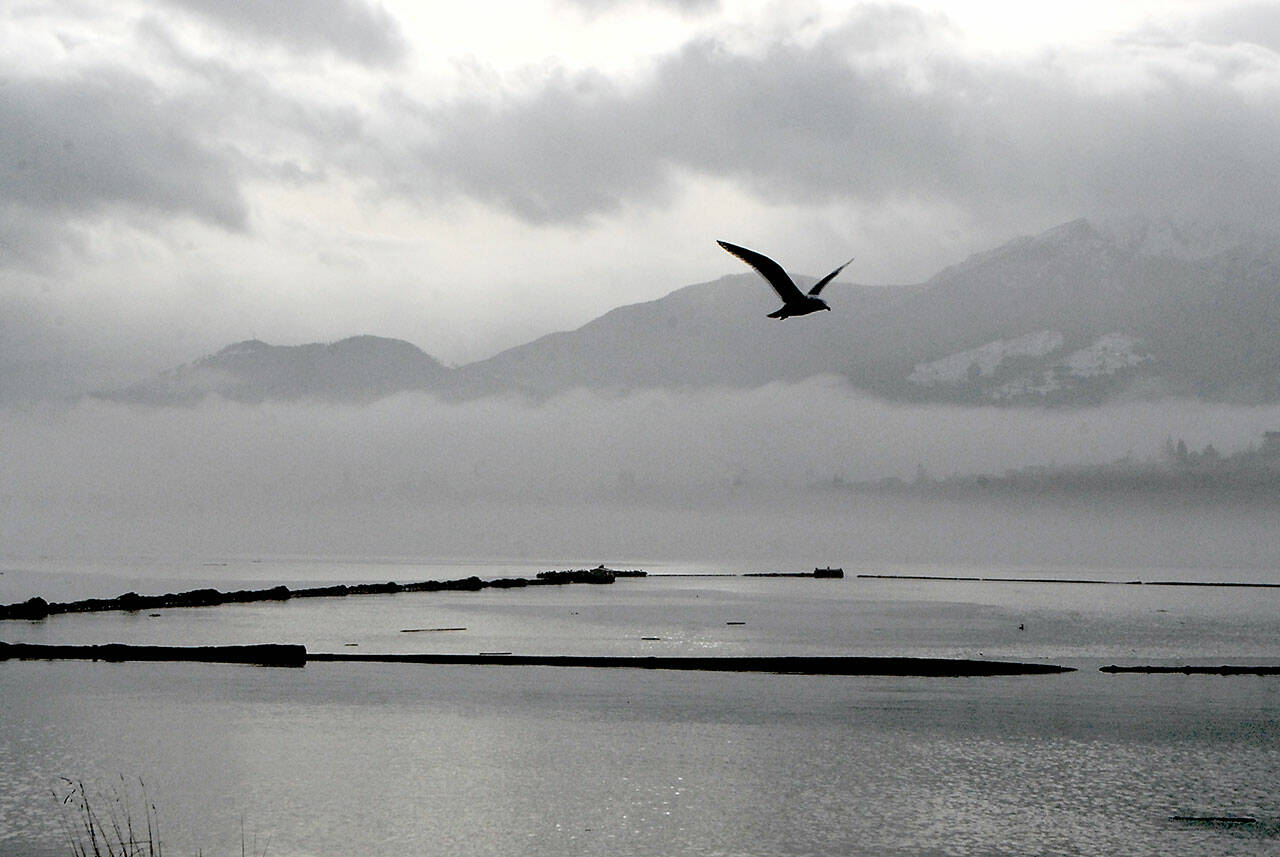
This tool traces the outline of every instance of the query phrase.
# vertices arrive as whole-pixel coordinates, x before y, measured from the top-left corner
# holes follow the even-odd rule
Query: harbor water
[[[9,642],[193,644],[291,642],[315,651],[671,655],[894,655],[1028,660],[1077,667],[1063,675],[959,679],[735,674],[579,668],[320,663],[289,670],[227,665],[14,661],[0,663],[0,853],[19,857],[67,854],[68,781],[137,821],[153,803],[165,854],[376,855],[737,854],[1280,854],[1280,682],[1274,676],[1112,675],[1097,671],[1103,664],[1280,664],[1280,589],[1133,585],[1122,581],[1271,581],[1259,570],[1091,569],[1089,584],[858,578],[852,568],[843,580],[733,576],[744,569],[670,565],[606,586],[577,585],[318,599],[158,611],[54,616],[39,622],[4,622],[0,638]],[[5,603],[39,592],[50,600],[188,589],[532,574],[534,567],[334,561],[205,565],[9,564],[0,580]],[[976,577],[1085,577],[1079,569],[878,568],[874,571]],[[1252,823],[1210,824],[1175,820],[1174,816],[1248,816]]]

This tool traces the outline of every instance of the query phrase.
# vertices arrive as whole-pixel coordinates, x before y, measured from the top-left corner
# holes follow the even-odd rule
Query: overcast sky
[[[717,0],[416,3],[355,0],[14,0],[0,7],[0,364],[89,366],[104,379],[174,365],[248,337],[287,345],[369,333],[405,338],[446,362],[468,362],[552,330],[573,328],[612,308],[743,269],[713,243],[720,237],[765,250],[796,272],[821,273],[856,253],[845,279],[869,283],[914,283],[973,252],[1081,215],[1128,213],[1275,223],[1280,204],[1280,4],[1189,2],[793,2]]]

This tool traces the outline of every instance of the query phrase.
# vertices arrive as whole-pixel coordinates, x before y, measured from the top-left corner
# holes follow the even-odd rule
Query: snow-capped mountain
[[[1253,402],[1280,401],[1280,243],[1234,232],[1131,221],[1105,227],[1080,219],[971,257],[917,286],[872,287],[833,283],[824,293],[834,311],[781,322],[766,318],[773,296],[755,274],[742,274],[680,289],[658,300],[620,307],[573,331],[555,333],[458,369],[448,369],[409,343],[363,336],[333,344],[278,348],[254,341],[240,344],[112,395],[134,401],[180,403],[211,394],[247,401],[300,398],[359,401],[413,388],[462,397],[514,391],[541,397],[577,387],[617,390],[666,387],[753,386],[823,374],[844,376],[852,386],[892,399],[980,404],[1090,404],[1118,395],[1180,395]]]

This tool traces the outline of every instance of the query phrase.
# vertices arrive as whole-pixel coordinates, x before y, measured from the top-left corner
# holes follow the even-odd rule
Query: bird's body
[[[766,316],[770,318],[784,319],[790,317],[804,315],[823,310],[830,311],[830,307],[825,300],[807,295],[802,295],[799,300],[786,303],[781,307]]]
[[[818,296],[823,288],[851,262],[852,258],[820,280],[806,294],[799,289],[780,265],[768,257],[758,252],[723,241],[717,241],[719,245],[728,252],[745,262],[758,272],[774,289],[783,301],[783,306],[768,315],[768,317],[782,319],[830,309],[829,305]]]

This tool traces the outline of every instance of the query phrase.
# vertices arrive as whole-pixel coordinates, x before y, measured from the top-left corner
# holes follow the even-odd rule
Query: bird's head
[[[823,310],[830,311],[831,309],[829,305],[827,304],[825,300],[819,298],[817,303],[821,304],[821,309]]]

